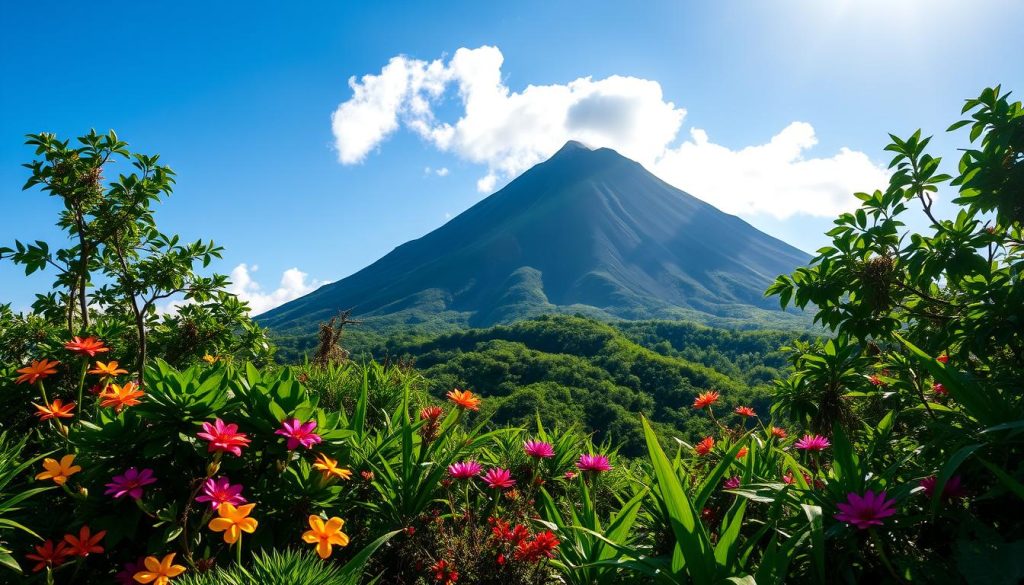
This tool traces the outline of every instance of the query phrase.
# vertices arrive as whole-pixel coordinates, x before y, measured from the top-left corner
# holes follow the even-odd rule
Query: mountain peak
[[[581,151],[586,152],[590,152],[594,149],[592,149],[581,142],[574,140],[569,140],[550,158],[553,158],[562,155]]]

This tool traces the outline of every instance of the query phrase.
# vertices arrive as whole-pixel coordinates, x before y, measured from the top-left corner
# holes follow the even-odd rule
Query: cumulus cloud
[[[403,56],[394,57],[379,72],[348,80],[353,95],[333,112],[332,123],[339,161],[344,164],[359,163],[403,126],[436,148],[487,168],[477,182],[477,190],[486,193],[551,155],[571,138],[593,147],[610,147],[648,167],[665,180],[732,213],[769,214],[782,218],[795,214],[832,215],[855,204],[852,192],[881,187],[886,173],[863,153],[844,148],[830,157],[808,157],[808,150],[818,143],[811,125],[795,121],[766,143],[734,150],[712,143],[704,130],[690,129],[690,139],[678,142],[686,111],[665,98],[658,81],[616,75],[602,79],[582,77],[563,84],[529,85],[517,92],[505,85],[502,76],[503,55],[498,48],[486,46],[475,49],[459,48],[449,60],[424,61]],[[453,92],[457,100],[457,120],[443,121],[436,110]]]
[[[258,315],[287,302],[311,292],[320,286],[327,284],[328,281],[308,280],[308,274],[296,268],[291,268],[283,272],[278,287],[271,291],[265,291],[261,285],[253,279],[252,274],[259,270],[257,265],[250,266],[244,263],[236,266],[230,273],[231,284],[227,290],[250,304],[251,315]]]

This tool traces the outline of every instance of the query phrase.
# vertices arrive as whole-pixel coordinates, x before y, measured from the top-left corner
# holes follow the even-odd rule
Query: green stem
[[[241,567],[242,561],[242,538],[241,533],[236,544],[236,559],[237,565]]]
[[[86,375],[89,366],[89,362],[85,361],[82,366],[81,371],[77,395],[77,406],[80,420],[82,419],[83,397],[83,392]]]
[[[899,577],[890,561],[889,560],[885,552],[884,547],[874,528],[869,529],[870,536],[878,550],[879,556],[891,576],[899,583],[903,583],[905,581]]]
[[[45,406],[49,407],[49,402],[42,380],[38,380],[37,383]]]

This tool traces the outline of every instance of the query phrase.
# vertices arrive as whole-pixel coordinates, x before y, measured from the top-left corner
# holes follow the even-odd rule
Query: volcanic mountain
[[[639,164],[606,147],[593,150],[572,140],[554,155],[434,231],[402,245],[361,271],[263,314],[257,320],[279,333],[309,332],[342,309],[353,309],[353,315],[379,325],[419,325],[434,323],[484,326],[547,312],[570,312],[625,319],[686,318],[718,325],[747,326],[806,322],[806,318],[780,312],[776,300],[763,298],[763,290],[778,276],[808,262],[809,255],[662,181]]]

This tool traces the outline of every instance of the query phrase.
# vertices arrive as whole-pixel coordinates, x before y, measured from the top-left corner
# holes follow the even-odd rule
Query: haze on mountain
[[[776,276],[808,263],[809,255],[660,180],[637,163],[608,148],[591,149],[572,140],[548,160],[538,164],[501,189],[427,235],[405,243],[361,271],[265,313],[258,320],[279,334],[297,335],[310,332],[344,308],[371,328],[409,327],[486,326],[545,313],[578,313],[611,319],[688,319],[722,327],[806,326],[809,317],[778,311],[777,300],[764,298],[763,292]]]

